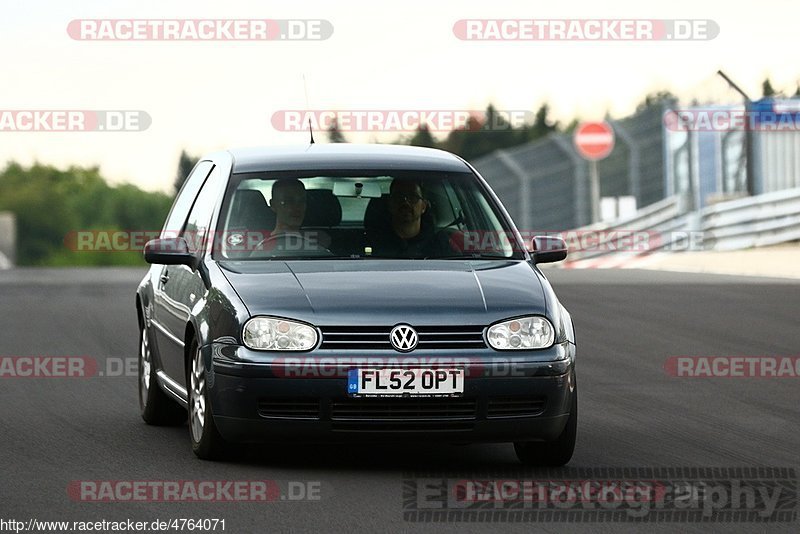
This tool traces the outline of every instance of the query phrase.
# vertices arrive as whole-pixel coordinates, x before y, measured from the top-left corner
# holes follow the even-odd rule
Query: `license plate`
[[[386,396],[402,396],[406,395],[421,396],[449,396],[462,394],[464,390],[464,369],[351,369],[348,373],[348,395]]]

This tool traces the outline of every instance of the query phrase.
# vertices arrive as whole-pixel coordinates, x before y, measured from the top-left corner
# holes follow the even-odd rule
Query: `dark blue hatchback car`
[[[149,424],[182,424],[188,415],[192,448],[201,459],[223,457],[229,443],[307,441],[443,440],[453,442],[513,442],[520,461],[535,465],[564,465],[572,457],[578,424],[573,322],[537,265],[566,258],[565,242],[555,237],[537,237],[526,243],[494,193],[473,167],[457,156],[439,150],[391,145],[314,144],[300,147],[231,150],[212,154],[199,161],[176,198],[160,238],[146,244],[145,259],[153,265],[137,289],[136,301],[140,330],[139,387],[141,415]]]

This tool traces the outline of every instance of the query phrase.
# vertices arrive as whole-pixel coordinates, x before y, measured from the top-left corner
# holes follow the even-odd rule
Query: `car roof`
[[[329,144],[314,144],[303,145],[232,149],[228,151],[233,160],[233,173],[297,170],[357,169],[384,169],[468,172],[469,168],[461,158],[448,152],[430,148],[401,145],[333,143]]]

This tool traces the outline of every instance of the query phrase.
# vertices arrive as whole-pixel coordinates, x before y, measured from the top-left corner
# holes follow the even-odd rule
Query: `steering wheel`
[[[251,258],[260,251],[277,252],[291,251],[312,252],[312,255],[329,256],[334,255],[330,250],[320,245],[318,241],[312,239],[300,232],[285,232],[276,234],[262,240],[256,245],[251,253]],[[287,247],[290,238],[302,240],[302,245],[298,248],[296,243],[291,247]],[[271,256],[275,254],[267,254]]]

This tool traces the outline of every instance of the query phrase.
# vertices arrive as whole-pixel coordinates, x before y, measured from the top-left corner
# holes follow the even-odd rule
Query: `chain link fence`
[[[588,162],[581,158],[574,147],[571,134],[560,133],[518,147],[496,151],[472,162],[496,192],[520,229],[527,231],[557,231],[580,227],[591,222],[591,202],[588,182],[589,172]],[[634,196],[639,209],[666,197],[664,154],[666,149],[663,122],[664,107],[656,105],[625,119],[610,122],[616,133],[616,144],[610,155],[598,163],[602,197]]]

